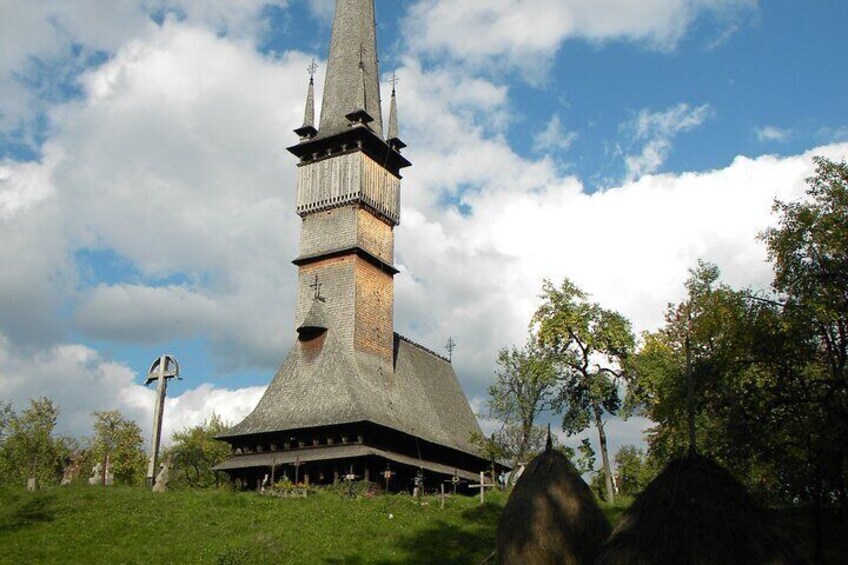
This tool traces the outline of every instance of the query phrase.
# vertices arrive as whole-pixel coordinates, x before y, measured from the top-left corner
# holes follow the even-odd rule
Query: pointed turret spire
[[[407,145],[399,138],[399,128],[396,93],[396,86],[400,79],[394,73],[390,81],[392,88],[388,129],[387,138],[387,143],[396,151],[400,152]]]
[[[318,67],[313,58],[311,65],[307,69],[310,74],[303,126],[293,131],[303,139],[308,139],[314,137],[317,133],[315,126],[314,86],[314,75]]]
[[[358,123],[368,123],[368,127],[382,139],[383,135],[377,51],[374,0],[337,0],[323,100],[319,130],[319,137],[323,138],[349,130],[352,121]]]

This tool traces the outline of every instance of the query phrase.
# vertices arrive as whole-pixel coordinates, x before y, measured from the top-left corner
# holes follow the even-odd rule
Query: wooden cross
[[[472,488],[480,488],[480,505],[483,505],[485,501],[485,497],[484,493],[486,488],[493,488],[496,486],[494,483],[488,484],[485,483],[485,476],[483,471],[480,472],[480,484],[470,484],[469,487]]]
[[[294,464],[295,468],[295,479],[294,484],[296,485],[298,484],[299,474],[299,465],[300,467],[299,455],[298,455]]]
[[[461,481],[460,477],[458,476],[458,472],[456,469],[454,475],[451,479],[451,481],[453,489],[453,494],[456,495],[456,492],[457,486]]]
[[[325,302],[325,299],[321,295],[321,289],[322,285],[319,281],[318,275],[316,273],[313,284],[310,285],[314,292],[313,300],[316,300],[321,302]]]
[[[351,465],[349,473],[344,476],[344,480],[348,481],[348,492],[347,496],[350,498],[353,498],[353,483],[359,476],[354,474],[353,469],[353,465]]]
[[[386,484],[386,493],[390,492],[389,491],[389,485],[390,479],[396,474],[392,471],[391,471],[390,467],[387,463],[387,469],[383,472],[383,476],[385,480]]]
[[[449,338],[445,346],[446,351],[447,350],[448,354],[448,358],[449,362],[452,362],[452,354],[455,349],[456,349],[456,343],[451,336]]]

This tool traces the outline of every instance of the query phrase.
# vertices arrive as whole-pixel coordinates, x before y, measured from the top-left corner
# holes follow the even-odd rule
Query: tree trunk
[[[602,412],[599,406],[594,406],[593,410],[595,417],[595,424],[598,431],[600,448],[602,459],[603,469],[605,482],[607,501],[610,504],[614,502],[614,492],[611,468],[608,453],[607,440],[602,419]]]
[[[822,488],[821,481],[817,476],[816,481],[816,487],[814,495],[814,552],[813,559],[815,563],[824,563],[823,554],[823,536],[822,513]]]
[[[837,475],[838,477],[838,494],[842,511],[843,525],[848,529],[848,493],[846,487],[846,474],[848,474],[848,450],[843,449],[842,460],[842,465]]]

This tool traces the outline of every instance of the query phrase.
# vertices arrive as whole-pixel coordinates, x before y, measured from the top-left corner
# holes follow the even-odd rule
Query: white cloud
[[[0,243],[0,255],[17,268],[0,273],[2,324],[12,339],[56,338],[61,326],[59,303],[76,293],[80,306],[74,321],[92,337],[150,342],[201,333],[210,339],[222,368],[276,365],[288,336],[294,294],[281,289],[291,288],[295,273],[287,261],[296,255],[299,220],[294,211],[294,160],[280,151],[291,141],[289,132],[300,123],[305,91],[305,69],[311,57],[294,52],[279,59],[266,59],[247,46],[185,23],[168,22],[145,41],[131,41],[107,63],[81,76],[84,98],[57,107],[50,113],[58,131],[45,146],[42,163],[6,163],[0,166],[0,228],[7,236]],[[74,291],[78,280],[71,256],[79,248],[108,249],[131,264],[143,281],[101,281],[96,288]],[[188,281],[179,285],[158,283],[176,274]]]
[[[636,118],[623,126],[623,130],[632,132],[634,143],[642,143],[641,152],[637,155],[626,156],[627,176],[629,180],[637,179],[643,175],[656,172],[666,160],[671,151],[673,138],[679,134],[693,129],[703,124],[705,120],[711,116],[712,110],[708,103],[694,108],[684,103],[680,103],[663,111],[653,112],[647,109],[641,109]]]
[[[554,114],[550,119],[545,129],[536,133],[533,137],[533,152],[542,153],[564,151],[569,149],[578,136],[577,132],[567,131],[563,127],[559,114]]]
[[[13,402],[17,411],[25,409],[31,397],[46,396],[54,401],[60,409],[57,431],[80,438],[91,434],[92,412],[117,409],[142,427],[145,441],[149,441],[151,435],[155,391],[140,384],[143,379],[126,366],[103,358],[95,351],[82,345],[68,344],[57,345],[33,354],[22,354],[14,348],[6,337],[0,334],[0,399]],[[254,408],[266,387],[253,387],[236,390],[221,389],[208,384],[202,384],[196,388],[167,398],[162,433],[163,443],[168,444],[173,433],[186,427],[201,424],[215,413],[228,422],[238,422]]]
[[[226,317],[222,304],[213,297],[178,286],[154,287],[135,285],[119,284],[110,286],[100,284],[86,294],[76,312],[76,323],[88,335],[94,338],[137,343],[159,343],[175,339],[192,338],[204,332],[214,334]]]
[[[92,57],[113,54],[127,42],[145,39],[158,31],[152,15],[168,14],[168,18],[181,18],[193,25],[204,26],[238,40],[252,41],[261,36],[264,27],[263,8],[269,5],[286,6],[287,0],[133,0],[122,1],[102,0],[42,0],[31,2],[0,0],[0,10],[3,14],[0,32],[0,138],[21,136],[23,142],[33,146],[38,144],[34,138],[38,116],[67,95],[62,89],[74,84],[77,75],[85,69]]]
[[[398,262],[402,272],[396,279],[396,328],[421,342],[439,349],[451,335],[459,343],[453,361],[471,398],[482,396],[491,377],[498,348],[522,342],[544,277],[557,281],[567,275],[593,295],[594,299],[631,317],[637,330],[657,328],[667,303],[681,297],[687,272],[700,257],[718,263],[730,285],[767,287],[772,276],[764,248],[755,236],[775,221],[770,209],[774,198],[800,198],[812,169],[811,154],[844,155],[846,145],[825,146],[793,157],[739,157],[725,167],[713,171],[658,175],[645,174],[601,192],[590,193],[578,178],[562,175],[550,159],[523,159],[496,133],[488,133],[478,125],[487,114],[477,107],[460,112],[450,107],[451,91],[429,90],[427,84],[442,82],[441,70],[427,72],[407,65],[401,110],[413,167],[405,172],[402,223],[397,232]],[[674,135],[698,127],[711,113],[710,107],[679,105],[662,112],[641,111],[630,125],[630,132],[639,143],[663,142],[658,154],[664,159]]]
[[[771,141],[780,142],[784,142],[788,140],[792,134],[791,130],[780,128],[776,126],[767,126],[760,128],[755,128],[755,132],[758,140],[762,142],[767,142]]]
[[[612,40],[641,41],[654,49],[672,49],[697,18],[705,14],[717,16],[725,26],[756,6],[756,0],[649,0],[638,2],[627,0],[491,0],[484,2],[473,0],[420,0],[410,10],[405,22],[406,35],[413,49],[421,53],[436,55],[444,54],[473,66],[494,66],[518,69],[531,79],[542,75],[563,41],[574,37],[597,42]]]
[[[332,24],[335,7],[335,0],[308,0],[309,4],[308,5],[311,13],[322,22],[328,26]]]

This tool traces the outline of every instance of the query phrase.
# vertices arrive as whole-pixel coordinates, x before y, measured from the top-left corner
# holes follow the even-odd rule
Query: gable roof
[[[461,389],[451,363],[395,333],[395,371],[386,368],[379,358],[343,347],[330,330],[323,336],[307,342],[297,341],[254,411],[220,438],[224,438],[367,421],[406,433],[430,442],[479,456],[478,450],[469,442],[473,433],[481,433],[479,425]]]

